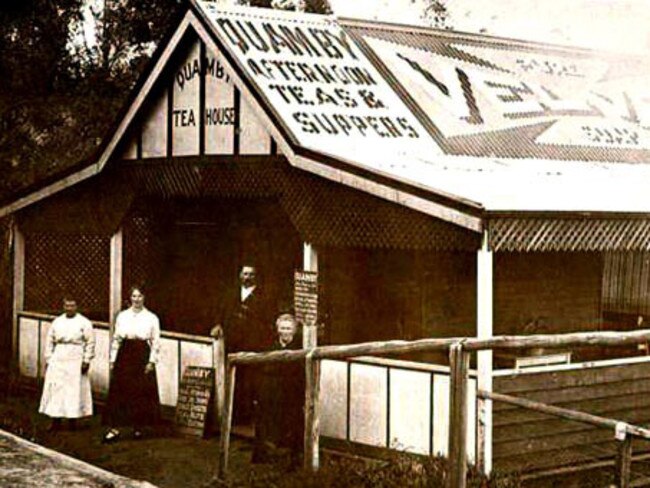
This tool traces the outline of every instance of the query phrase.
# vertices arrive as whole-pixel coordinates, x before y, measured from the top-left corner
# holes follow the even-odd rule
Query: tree
[[[86,42],[77,45],[75,50],[77,79],[89,79],[94,84],[118,84],[121,90],[130,88],[141,72],[156,46],[168,28],[183,2],[179,0],[104,0],[103,4],[90,8],[90,13],[96,27],[97,36],[94,42]]]
[[[81,15],[80,11],[83,0],[63,0],[55,2],[50,0],[16,0],[2,3],[0,7],[0,71],[3,75],[0,79],[0,92],[9,93],[14,97],[19,94],[20,98],[47,94],[59,88],[66,74],[66,66],[73,62],[67,47],[70,40],[70,25],[79,20]]]
[[[328,14],[332,14],[332,9],[327,0],[249,0],[246,4],[253,7],[272,8],[286,10],[301,10],[309,13]]]
[[[449,23],[449,12],[446,4],[446,0],[427,0],[427,4],[423,13],[423,18],[433,27],[441,29],[450,29],[451,27]],[[416,0],[412,0],[413,4]]]

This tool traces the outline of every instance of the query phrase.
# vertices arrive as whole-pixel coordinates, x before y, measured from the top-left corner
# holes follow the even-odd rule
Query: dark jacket
[[[261,288],[257,285],[250,295],[242,302],[240,296],[240,289],[237,289],[237,294],[229,299],[222,309],[220,322],[223,327],[225,339],[225,346],[228,352],[245,351],[261,351],[267,349],[272,342],[273,330],[271,326],[273,319],[268,300]]]

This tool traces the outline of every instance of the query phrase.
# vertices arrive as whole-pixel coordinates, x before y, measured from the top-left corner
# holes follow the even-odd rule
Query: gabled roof
[[[644,102],[645,66],[624,61],[615,71],[612,56],[600,56],[590,52],[439,31],[349,21],[339,22],[333,17],[258,9],[224,9],[212,3],[193,0],[167,45],[163,47],[96,161],[78,172],[0,208],[0,215],[7,214],[100,172],[112,158],[179,42],[190,28],[212,49],[222,53],[236,86],[248,97],[279,149],[293,166],[418,210],[475,231],[481,230],[486,212],[650,212],[650,197],[644,197],[643,183],[650,173],[644,162],[649,161],[650,109]]]

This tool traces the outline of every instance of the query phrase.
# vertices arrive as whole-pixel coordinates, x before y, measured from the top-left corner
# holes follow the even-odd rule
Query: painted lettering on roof
[[[356,150],[367,150],[399,152],[414,152],[424,150],[435,154],[441,152],[432,137],[363,53],[353,39],[330,17],[305,14],[291,14],[265,9],[250,9],[224,10],[213,3],[199,3],[213,23],[220,38],[270,104],[272,108],[300,145],[327,153],[353,156]]]
[[[433,30],[430,35],[422,33],[418,48],[400,43],[398,37],[389,40],[366,36],[366,41],[428,116],[439,132],[439,141],[447,153],[481,156],[536,157],[555,159],[618,160],[648,160],[642,154],[650,149],[650,98],[646,88],[650,79],[641,68],[634,70],[628,64],[614,62],[612,57],[591,55],[583,51],[529,49],[493,43],[467,42],[448,36],[441,40]]]

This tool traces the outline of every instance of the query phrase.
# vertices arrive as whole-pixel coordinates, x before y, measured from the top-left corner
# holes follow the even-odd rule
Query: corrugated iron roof
[[[342,25],[366,46],[366,52],[378,65],[384,75],[391,79],[402,96],[410,100],[446,154],[494,157],[572,160],[644,162],[650,161],[650,111],[646,100],[650,63],[649,59],[614,54],[437,30],[345,20]]]

